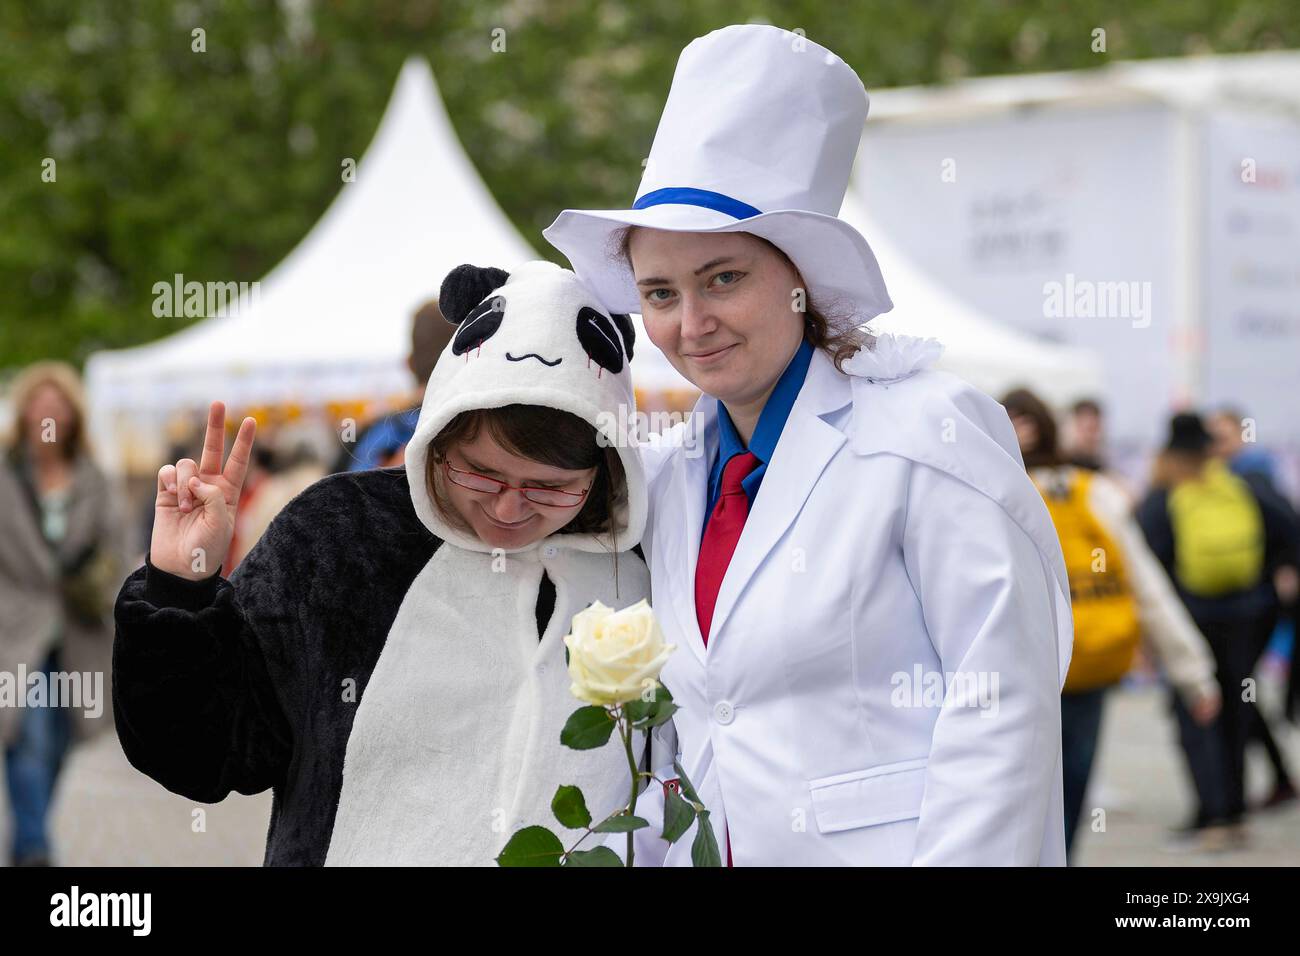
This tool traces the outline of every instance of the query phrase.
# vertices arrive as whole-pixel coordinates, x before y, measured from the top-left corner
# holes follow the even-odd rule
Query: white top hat
[[[688,232],[749,232],[767,239],[788,255],[803,275],[812,302],[821,309],[850,313],[858,325],[892,308],[876,258],[862,234],[838,217],[870,103],[858,75],[834,53],[800,35],[771,25],[731,25],[694,40],[681,53],[633,208],[612,210],[564,210],[543,233],[612,312],[642,311],[633,273],[611,245],[612,234],[627,225]]]

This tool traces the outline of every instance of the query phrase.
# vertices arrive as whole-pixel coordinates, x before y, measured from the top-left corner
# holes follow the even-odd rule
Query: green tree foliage
[[[677,56],[690,38],[732,22],[760,21],[796,29],[834,49],[859,71],[869,88],[939,82],[967,75],[1088,68],[1109,60],[1300,46],[1295,0],[1086,0],[1082,2],[974,0],[803,0],[791,3],[726,0],[658,3],[516,0],[500,3],[423,0],[55,0],[0,7],[0,369],[50,355],[79,362],[95,349],[133,345],[166,335],[191,320],[152,316],[152,285],[179,272],[198,281],[250,281],[262,277],[304,236],[339,191],[341,161],[364,154],[404,58],[413,53],[429,56],[461,139],[503,208],[541,253],[559,259],[539,235],[562,207],[625,206],[635,191]],[[1107,53],[1092,51],[1092,30],[1107,30]]]

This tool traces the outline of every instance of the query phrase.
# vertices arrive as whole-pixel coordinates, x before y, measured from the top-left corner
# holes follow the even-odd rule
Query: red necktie
[[[695,594],[698,624],[706,647],[719,590],[747,518],[749,503],[741,481],[760,464],[760,460],[750,451],[733,456],[725,465],[722,476],[720,493],[712,511],[704,532],[699,553],[695,583]],[[728,832],[726,838],[728,867],[733,865]]]
[[[733,456],[725,465],[722,476],[720,493],[708,520],[700,547],[695,584],[697,618],[706,647],[717,598],[722,582],[748,515],[749,503],[741,481],[760,464],[760,460],[748,451]]]

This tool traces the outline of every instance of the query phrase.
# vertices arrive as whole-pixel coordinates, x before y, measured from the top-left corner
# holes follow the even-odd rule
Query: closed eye
[[[486,476],[503,480],[501,473],[489,468],[477,464],[465,456],[465,463],[470,471]],[[558,483],[538,481],[526,481],[524,486],[550,489],[555,490],[562,489],[567,482]]]

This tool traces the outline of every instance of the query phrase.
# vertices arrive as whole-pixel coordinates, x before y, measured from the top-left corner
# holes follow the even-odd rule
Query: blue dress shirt
[[[722,473],[726,464],[734,455],[750,451],[760,460],[758,466],[741,481],[751,508],[764,474],[794,403],[803,385],[813,352],[813,345],[804,339],[789,362],[765,404],[747,448],[742,441],[724,405],[718,402],[719,449],[715,452],[710,470],[704,523],[706,527],[720,493]]]

